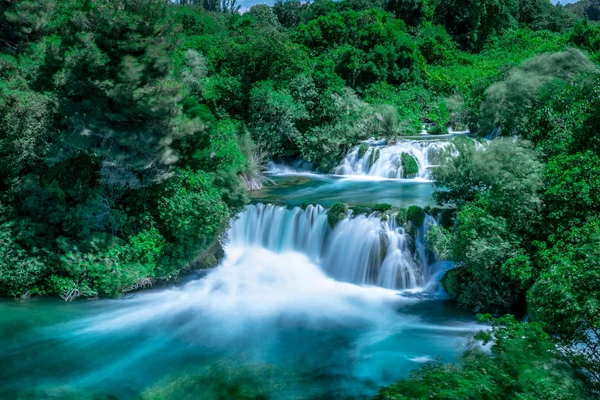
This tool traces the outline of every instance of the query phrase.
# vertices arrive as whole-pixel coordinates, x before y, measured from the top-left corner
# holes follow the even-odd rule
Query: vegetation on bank
[[[65,297],[118,295],[160,279],[172,279],[195,261],[206,265],[231,217],[246,205],[246,187],[256,187],[266,157],[297,156],[329,171],[349,148],[370,137],[393,138],[420,132],[423,121],[435,127],[470,128],[474,134],[500,136],[483,150],[470,141],[457,139],[457,154],[445,158],[433,174],[439,185],[435,200],[456,211],[451,225],[433,232],[430,245],[458,266],[444,277],[443,284],[461,306],[499,315],[509,312],[529,316],[530,325],[503,319],[497,329],[491,355],[472,349],[455,364],[428,364],[408,379],[381,391],[382,398],[503,398],[507,393],[516,398],[584,398],[580,380],[597,393],[600,379],[600,358],[597,351],[600,317],[600,134],[600,27],[546,0],[410,0],[278,1],[273,7],[258,5],[241,15],[233,2],[169,2],[161,0],[15,0],[0,3],[0,296],[47,294]],[[422,210],[410,209],[397,218],[416,222],[423,217]],[[594,13],[593,2],[583,8],[587,16]],[[415,168],[410,159],[403,159],[407,171]]]

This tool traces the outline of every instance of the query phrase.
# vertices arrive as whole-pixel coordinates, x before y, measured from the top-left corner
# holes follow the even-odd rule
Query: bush
[[[42,276],[44,268],[44,263],[42,259],[38,257],[30,255],[20,246],[13,239],[14,235],[11,222],[0,225],[0,296],[20,296],[25,294],[35,286]]]
[[[574,368],[568,364],[547,333],[537,323],[519,323],[511,316],[494,321],[494,330],[481,332],[474,337],[483,341],[483,345],[491,343],[491,354],[483,350],[475,343],[471,343],[456,363],[430,362],[397,383],[381,389],[376,400],[470,399],[518,399],[581,400],[589,398],[583,385]]]
[[[446,133],[442,127],[443,126],[438,125],[434,125],[434,126],[429,129],[428,128],[428,133],[432,135],[441,135]]]
[[[159,200],[158,208],[160,219],[164,227],[164,231],[171,238],[180,243],[188,238],[205,238],[207,244],[213,241],[227,222],[229,216],[226,205],[223,201],[219,192],[212,184],[212,180],[208,174],[203,172],[194,172],[190,170],[183,170],[165,185],[163,196]]]
[[[375,204],[373,207],[373,211],[376,212],[383,213],[388,211],[391,210],[392,206],[389,204],[384,203],[380,204]]]
[[[337,224],[339,222],[344,219],[348,210],[348,205],[345,203],[335,203],[328,211],[328,222],[330,227],[334,228]]]

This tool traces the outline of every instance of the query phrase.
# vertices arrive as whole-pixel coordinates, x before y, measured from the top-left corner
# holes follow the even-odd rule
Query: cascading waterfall
[[[422,226],[418,228],[414,242],[415,254],[411,251],[411,236],[392,218],[385,220],[376,215],[367,216],[363,215],[354,216],[350,213],[332,229],[327,223],[327,212],[323,207],[310,205],[304,210],[298,207],[291,209],[279,206],[258,204],[249,206],[232,225],[229,233],[231,247],[262,247],[278,253],[294,251],[304,253],[330,276],[338,280],[358,284],[374,285],[390,289],[412,289],[425,286],[431,276],[430,266],[434,261],[434,256],[424,248],[428,228],[436,221],[428,215]]]
[[[350,150],[340,165],[335,168],[333,172],[338,175],[358,175],[385,178],[398,179],[413,177],[424,179],[430,179],[430,168],[440,163],[443,150],[453,146],[452,141],[442,140],[400,140],[396,145],[382,147],[378,146],[371,146],[361,155],[361,146],[357,146]],[[404,169],[402,162],[402,153],[412,156],[418,165],[418,173],[414,176],[409,176]]]

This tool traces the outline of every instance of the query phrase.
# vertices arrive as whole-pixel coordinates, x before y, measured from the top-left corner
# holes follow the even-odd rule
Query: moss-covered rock
[[[377,149],[371,153],[370,164],[369,166],[371,167],[374,163],[375,164],[380,157],[380,149]]]
[[[224,258],[225,254],[224,250],[221,244],[218,240],[215,240],[211,246],[197,257],[193,260],[190,266],[192,268],[202,268],[200,269],[212,268],[218,265],[219,262]]]
[[[336,160],[334,159],[325,158],[321,159],[318,166],[318,170],[324,173],[327,173],[331,171],[337,164]]]
[[[403,178],[409,178],[413,177],[417,175],[419,171],[419,166],[417,160],[411,155],[407,153],[401,153],[401,159],[403,174]]]
[[[447,271],[441,279],[441,283],[444,289],[450,296],[454,297],[461,293],[467,277],[469,273],[466,268],[454,268]]]
[[[328,221],[329,225],[333,228],[340,221],[345,218],[346,214],[348,210],[348,205],[345,203],[335,203],[328,211]]]
[[[408,221],[409,221],[416,227],[420,226],[423,224],[425,217],[425,213],[424,211],[421,207],[414,205],[408,208],[406,217]]]
[[[404,225],[407,221],[407,210],[403,208],[402,208],[398,210],[395,217],[396,223],[400,226],[404,226]]]
[[[358,154],[359,158],[361,158],[366,154],[369,149],[370,146],[366,143],[361,143],[358,150]]]

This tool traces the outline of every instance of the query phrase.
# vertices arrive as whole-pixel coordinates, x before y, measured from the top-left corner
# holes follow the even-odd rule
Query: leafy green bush
[[[15,224],[9,223],[0,224],[0,296],[21,296],[34,289],[43,276],[45,268],[45,263],[43,259],[38,256],[29,254],[17,243],[15,243],[14,238],[15,234],[12,229]]]
[[[435,124],[437,125],[435,125],[427,130],[428,133],[432,135],[441,135],[447,133],[442,126]]]
[[[377,212],[382,213],[389,211],[393,208],[392,207],[390,204],[383,203],[381,204],[375,204],[373,207],[373,211]]]
[[[219,191],[213,186],[211,177],[203,172],[195,172],[188,170],[183,170],[164,185],[163,194],[158,203],[158,208],[160,220],[164,228],[162,231],[169,237],[180,243],[193,239],[199,239],[208,244],[212,242],[221,231],[222,227],[227,224],[228,216],[227,207],[221,198]]]
[[[456,363],[430,362],[397,383],[383,388],[374,399],[379,400],[440,399],[532,399],[573,400],[590,398],[577,374],[554,344],[550,336],[544,332],[540,324],[518,322],[511,316],[495,320],[493,330],[480,332],[475,338],[482,340],[484,344],[491,343],[491,354],[472,343]]]

